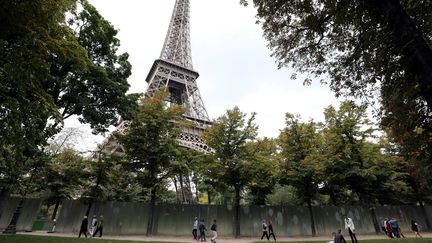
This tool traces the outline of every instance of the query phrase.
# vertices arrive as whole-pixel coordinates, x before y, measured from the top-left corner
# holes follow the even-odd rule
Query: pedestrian
[[[265,237],[267,238],[269,237],[268,234],[268,229],[267,225],[266,220],[263,220],[262,223],[262,233],[263,231],[262,235],[261,240]]]
[[[335,243],[334,240],[335,240],[336,232],[332,232],[332,235],[331,240],[326,242],[327,243]]]
[[[349,231],[348,232],[352,241],[352,243],[356,243],[358,242],[356,236],[355,231],[355,227],[352,219],[346,215],[345,216],[345,229]]]
[[[386,235],[388,236],[387,229],[386,230],[387,219],[384,219],[382,222],[381,230],[382,228],[382,230],[385,234]]]
[[[94,214],[92,219],[91,222],[90,231],[89,229],[90,236],[93,236],[94,231],[95,232],[97,224],[97,216],[95,215]]]
[[[200,222],[199,226],[199,230],[200,236],[199,234],[198,240],[202,241],[200,242],[206,241],[206,238],[205,231],[207,231],[204,221],[204,219],[201,219]]]
[[[411,228],[412,230],[415,234],[416,238],[418,237],[422,238],[422,237],[419,233],[419,225],[413,218],[411,221]]]
[[[388,219],[386,222],[386,228],[387,234],[390,238],[394,238],[394,237],[391,225],[390,224]]]
[[[199,218],[195,217],[193,223],[192,233],[193,237],[194,240],[198,240],[198,238],[197,234],[199,222],[198,223],[198,219]]]
[[[398,223],[396,219],[392,218],[387,222],[390,224],[392,231],[393,235],[397,238],[400,238],[399,229]]]
[[[335,235],[334,239],[334,243],[347,243],[342,234],[341,233],[341,229],[339,229]]]
[[[95,236],[99,231],[99,237],[102,237],[103,231],[103,224],[104,222],[102,214],[99,218],[99,220],[97,222],[96,229],[94,233],[93,232],[93,237],[95,237]]]
[[[211,229],[212,233],[213,238],[212,236],[211,241],[211,242],[216,243],[216,239],[218,235],[217,232],[217,228],[216,219],[214,219],[210,229]]]
[[[267,239],[269,240],[271,235],[272,236],[273,236],[274,241],[276,241],[276,239],[273,228],[272,223],[272,222],[270,219],[268,222],[267,228],[268,226],[268,235]]]
[[[82,220],[80,228],[79,237],[80,238],[82,233],[84,234],[87,239],[88,224],[88,220],[87,216],[84,216],[83,220]]]
[[[56,225],[56,221],[55,217],[52,221],[52,226],[51,231],[48,231],[48,233],[54,233],[55,231]]]

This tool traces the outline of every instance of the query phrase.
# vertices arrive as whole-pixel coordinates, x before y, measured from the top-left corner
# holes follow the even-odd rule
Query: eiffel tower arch
[[[193,126],[183,129],[178,139],[179,146],[204,153],[209,153],[212,151],[210,147],[206,145],[201,136],[203,133],[211,124],[207,111],[205,107],[196,81],[200,74],[193,68],[190,39],[190,0],[176,0],[171,19],[161,53],[159,58],[155,60],[146,78],[148,84],[148,88],[144,94],[145,97],[152,97],[157,90],[166,88],[169,92],[166,101],[168,105],[179,105],[185,107],[185,112],[183,116],[193,124]],[[196,202],[191,189],[192,185],[190,175],[181,174],[173,178],[177,194],[177,201],[183,203],[191,203]],[[114,155],[119,155],[124,153],[124,149],[111,136],[104,141],[102,150],[107,154]],[[117,132],[121,132],[127,129],[128,121],[122,121],[117,128]]]

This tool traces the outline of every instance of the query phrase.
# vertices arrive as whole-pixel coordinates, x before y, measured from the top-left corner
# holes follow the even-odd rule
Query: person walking
[[[55,231],[56,225],[56,221],[55,217],[52,221],[52,226],[51,231],[48,231],[48,233],[54,233]]]
[[[216,239],[218,236],[217,232],[217,228],[216,219],[214,219],[210,229],[211,229],[212,233],[212,235],[211,242],[216,243]]]
[[[416,239],[417,237],[422,238],[422,237],[419,233],[419,225],[413,218],[411,221],[411,227],[412,231],[415,233]]]
[[[102,214],[99,218],[99,221],[98,219],[97,224],[95,232],[93,233],[93,237],[95,237],[95,236],[99,231],[99,237],[102,237],[103,231],[103,224],[104,222]]]
[[[400,238],[399,229],[398,223],[396,219],[392,218],[387,222],[390,224],[392,231],[393,235],[397,238]]]
[[[267,225],[266,220],[263,220],[262,223],[262,232],[263,232],[261,237],[261,241],[264,237],[268,238],[269,237],[268,234],[268,229]]]
[[[342,234],[341,233],[341,229],[339,229],[335,235],[334,238],[334,243],[347,243]]]
[[[388,220],[386,222],[386,228],[387,234],[389,238],[394,238],[394,237],[393,233],[392,228]]]
[[[276,241],[276,239],[273,228],[272,223],[272,222],[270,219],[268,222],[267,228],[268,226],[268,235],[267,239],[269,240],[271,235],[272,236],[273,236],[274,241]]]
[[[193,238],[194,240],[198,240],[198,236],[197,234],[199,222],[198,223],[198,219],[199,218],[195,217],[193,222],[192,231]]]
[[[206,239],[205,231],[207,231],[204,221],[204,219],[201,219],[200,222],[199,226],[199,230],[200,236],[199,234],[198,240],[202,242],[207,240]]]
[[[81,223],[79,235],[79,239],[81,236],[81,234],[85,234],[84,235],[87,239],[88,224],[88,220],[87,216],[84,216],[82,221]]]
[[[352,243],[356,243],[358,242],[356,236],[355,231],[355,227],[352,219],[346,215],[345,216],[345,229],[349,231],[348,232],[350,236]]]
[[[384,219],[382,222],[381,230],[382,228],[382,230],[385,234],[386,235],[388,236],[387,229],[386,230],[387,219]]]
[[[92,219],[91,222],[90,231],[89,229],[90,236],[93,236],[94,231],[95,232],[97,224],[97,216],[95,215],[94,214]]]

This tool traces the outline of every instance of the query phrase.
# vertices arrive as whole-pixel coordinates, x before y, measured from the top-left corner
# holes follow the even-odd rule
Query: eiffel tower
[[[167,100],[168,104],[175,104],[183,106],[186,110],[184,116],[188,120],[194,123],[194,127],[183,130],[179,138],[180,146],[192,149],[200,152],[209,153],[211,150],[203,141],[200,137],[202,133],[211,123],[199,91],[196,80],[200,76],[193,68],[190,41],[190,0],[176,0],[175,5],[166,37],[159,59],[155,60],[147,76],[146,80],[149,86],[145,94],[146,97],[152,97],[156,91],[162,88],[166,88],[170,91]]]
[[[157,90],[164,88],[168,89],[169,93],[166,99],[167,105],[174,104],[182,106],[186,109],[183,116],[188,120],[192,122],[193,126],[183,129],[178,139],[179,145],[183,147],[204,153],[210,153],[212,150],[208,147],[200,136],[211,124],[210,120],[199,91],[196,80],[199,76],[198,72],[193,69],[190,41],[190,0],[176,0],[170,23],[163,47],[159,59],[155,60],[147,76],[148,87],[144,95],[146,97],[152,97]],[[191,179],[189,175],[179,175],[173,179],[177,193],[177,202],[190,203],[196,202],[191,189]],[[101,152],[105,154],[114,155],[121,155],[125,152],[121,145],[116,142],[114,137],[110,136],[102,143]],[[122,132],[128,128],[128,121],[122,121],[116,129],[118,132]],[[92,157],[97,158],[96,153]]]

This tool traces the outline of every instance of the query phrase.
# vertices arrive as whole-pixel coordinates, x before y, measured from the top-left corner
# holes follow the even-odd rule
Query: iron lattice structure
[[[192,149],[202,152],[210,152],[211,150],[200,137],[202,133],[211,123],[199,91],[196,80],[200,76],[193,68],[191,52],[190,35],[190,0],[176,0],[175,5],[166,37],[159,59],[155,60],[146,79],[148,83],[148,88],[145,94],[146,97],[152,97],[157,90],[165,88],[169,89],[169,94],[167,98],[167,103],[180,105],[185,108],[185,118],[193,122],[195,126],[191,128],[184,129],[179,138],[180,145]]]
[[[166,37],[159,59],[155,60],[147,76],[148,87],[144,95],[146,97],[152,97],[157,90],[162,89],[168,89],[169,93],[166,101],[168,105],[174,104],[182,106],[186,109],[184,116],[187,120],[191,121],[194,126],[186,128],[182,131],[178,139],[180,146],[209,154],[213,150],[206,145],[201,136],[205,129],[211,125],[210,120],[199,91],[196,80],[199,76],[198,72],[193,69],[190,40],[190,0],[176,0],[175,5]],[[192,189],[191,176],[187,174],[179,174],[172,179],[175,186],[177,194],[177,201],[183,203],[193,203],[197,202],[197,198],[193,196]],[[125,152],[122,146],[117,143],[114,136],[109,136],[99,147],[99,153],[111,155],[121,155]],[[129,122],[123,120],[117,128],[117,132],[122,133],[128,128]],[[98,154],[93,152],[92,158],[97,158]]]

